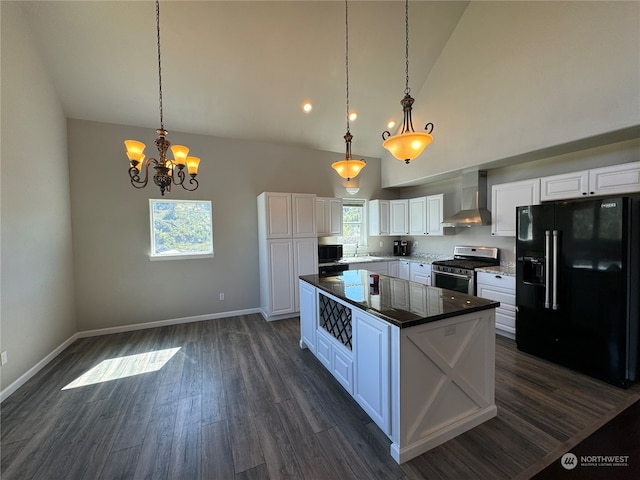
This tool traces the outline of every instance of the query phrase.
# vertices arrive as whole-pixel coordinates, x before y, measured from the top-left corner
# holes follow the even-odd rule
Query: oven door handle
[[[438,274],[455,277],[460,278],[468,279],[471,278],[471,277],[467,275],[455,274],[448,272],[432,271],[432,274]]]

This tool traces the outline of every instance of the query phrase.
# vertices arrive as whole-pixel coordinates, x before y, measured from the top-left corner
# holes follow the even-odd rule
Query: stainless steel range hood
[[[487,207],[487,176],[486,171],[481,170],[463,171],[462,178],[462,209],[455,214],[445,219],[441,225],[444,227],[461,227],[484,226],[491,224],[491,214]]]

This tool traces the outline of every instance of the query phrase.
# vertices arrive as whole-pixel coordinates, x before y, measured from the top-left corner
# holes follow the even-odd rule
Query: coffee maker
[[[394,240],[393,247],[393,255],[396,256],[405,256],[409,255],[409,242],[405,240]]]

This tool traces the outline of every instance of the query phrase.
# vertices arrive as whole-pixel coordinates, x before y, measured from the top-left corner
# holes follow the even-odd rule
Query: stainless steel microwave
[[[334,262],[341,260],[343,256],[343,244],[327,244],[325,245],[318,245],[318,264]]]

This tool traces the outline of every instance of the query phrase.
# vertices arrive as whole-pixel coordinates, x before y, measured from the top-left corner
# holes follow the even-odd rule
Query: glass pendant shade
[[[187,157],[189,151],[188,147],[181,145],[174,145],[170,147],[174,157],[174,162],[178,165],[182,165],[182,166],[186,165]]]
[[[186,159],[186,163],[189,175],[197,175],[200,161],[200,158],[196,157],[187,157]]]
[[[343,159],[344,160],[337,161],[332,164],[332,168],[343,178],[349,180],[356,177],[364,167],[367,163],[363,160]]]
[[[388,138],[383,142],[383,147],[389,151],[396,159],[403,161],[407,163],[411,160],[417,158],[432,141],[434,137],[430,134],[425,132],[419,132],[407,131]]]
[[[128,159],[131,161],[142,162],[145,156],[143,152],[145,148],[145,144],[141,142],[133,140],[125,140],[124,143],[126,147]]]

